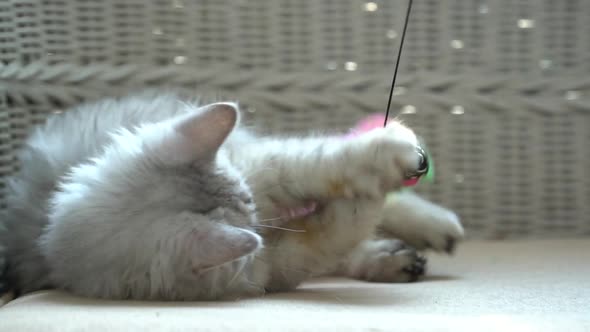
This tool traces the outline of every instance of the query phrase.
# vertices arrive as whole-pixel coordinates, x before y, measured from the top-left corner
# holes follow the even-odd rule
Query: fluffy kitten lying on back
[[[412,248],[450,251],[454,242],[462,237],[463,230],[453,213],[410,194],[403,194],[393,203],[384,204],[384,193],[400,188],[405,174],[418,171],[420,160],[415,133],[398,123],[351,139],[328,137],[286,138],[257,137],[239,127],[239,116],[236,104],[222,103],[199,106],[171,94],[145,94],[137,96],[88,104],[50,119],[31,135],[21,155],[22,169],[9,182],[10,197],[0,241],[5,248],[8,264],[5,275],[11,287],[20,293],[54,287],[91,297],[172,300],[192,300],[234,298],[292,289],[310,276],[328,273],[339,273],[366,280],[398,282],[415,280],[424,270],[424,260]]]

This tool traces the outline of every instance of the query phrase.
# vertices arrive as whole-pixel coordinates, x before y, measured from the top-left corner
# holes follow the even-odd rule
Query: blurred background
[[[0,209],[4,207],[5,177],[18,168],[16,152],[33,125],[42,123],[48,114],[64,112],[71,105],[106,96],[118,95],[147,87],[162,89],[167,87],[184,88],[207,99],[227,98],[241,101],[247,120],[269,134],[287,134],[314,131],[329,132],[344,131],[366,115],[385,111],[406,8],[407,0],[160,0],[0,0]],[[420,185],[417,191],[459,212],[470,238],[576,237],[590,235],[590,117],[590,0],[416,0],[412,10],[393,102],[393,112],[418,131],[426,141],[436,164],[435,182]]]

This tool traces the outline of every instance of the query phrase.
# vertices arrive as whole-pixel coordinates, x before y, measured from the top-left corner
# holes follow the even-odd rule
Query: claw
[[[456,240],[453,238],[449,236],[447,236],[446,239],[445,251],[449,254],[453,254],[456,246]]]
[[[414,261],[411,265],[404,268],[403,271],[408,274],[410,275],[410,277],[409,281],[414,281],[418,280],[419,277],[425,274],[425,270],[426,258],[422,256],[417,256]]]

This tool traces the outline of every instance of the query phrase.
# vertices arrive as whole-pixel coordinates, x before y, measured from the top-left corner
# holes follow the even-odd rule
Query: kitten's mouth
[[[279,208],[280,214],[281,219],[286,221],[303,218],[313,214],[318,210],[318,201],[307,201],[303,205],[295,207],[285,207]]]

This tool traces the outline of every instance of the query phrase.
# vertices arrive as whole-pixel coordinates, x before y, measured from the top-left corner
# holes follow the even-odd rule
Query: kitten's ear
[[[217,152],[221,146],[238,122],[238,113],[236,105],[229,103],[216,103],[204,107],[198,110],[194,110],[165,123],[166,129],[158,127],[144,136],[148,146],[152,148],[152,153],[160,160],[165,163],[174,165],[202,161],[210,161],[214,159]]]
[[[252,253],[262,247],[262,238],[253,232],[222,223],[212,222],[205,224],[201,224],[199,228],[191,233],[189,248],[191,248],[191,268],[193,272],[198,273],[213,267],[221,265]]]
[[[174,128],[186,141],[192,148],[192,157],[196,159],[214,157],[216,153],[225,140],[235,127],[238,120],[238,113],[236,105],[228,103],[216,103],[204,107],[202,111],[185,116],[174,123]]]

